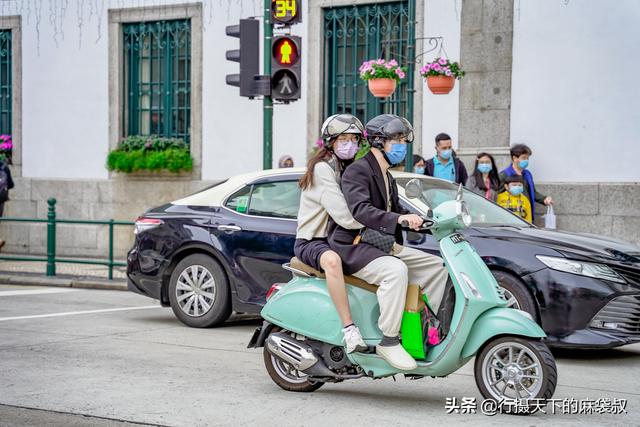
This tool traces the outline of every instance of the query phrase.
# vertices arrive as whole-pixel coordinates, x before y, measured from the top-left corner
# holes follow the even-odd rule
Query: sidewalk
[[[108,270],[107,266],[61,263],[56,263],[56,276],[46,276],[46,262],[24,262],[0,260],[0,284],[34,285],[41,286],[55,286],[100,289],[126,290],[126,267],[113,267],[113,280],[108,280]],[[4,255],[15,255],[2,253]]]

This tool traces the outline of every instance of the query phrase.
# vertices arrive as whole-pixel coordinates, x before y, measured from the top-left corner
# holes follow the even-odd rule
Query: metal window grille
[[[125,98],[124,113],[126,134],[131,135],[156,135],[181,138],[188,143],[190,138],[191,52],[191,24],[189,20],[172,20],[168,21],[145,22],[123,25],[125,65]]]
[[[408,41],[413,39],[415,33],[414,14],[414,0],[397,2],[379,3],[330,8],[324,9],[324,68],[325,116],[340,113],[350,113],[366,121],[381,113],[390,113],[407,117],[411,122],[413,112],[412,91],[414,67],[408,60],[414,53],[414,45],[410,46]],[[360,79],[358,69],[363,61],[376,58],[395,59],[403,66],[407,66],[407,77],[402,80],[391,97],[381,100],[370,95],[366,82]]]
[[[0,33],[0,134],[12,134],[12,39],[11,30],[2,30]]]

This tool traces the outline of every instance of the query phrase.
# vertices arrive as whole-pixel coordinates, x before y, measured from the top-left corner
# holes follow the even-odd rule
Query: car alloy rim
[[[216,288],[214,279],[210,271],[205,267],[201,265],[193,265],[184,269],[178,278],[176,288],[176,299],[182,312],[191,317],[199,317],[209,312],[216,298]]]
[[[515,342],[507,342],[496,346],[488,352],[482,364],[483,383],[492,396],[497,400],[510,399],[536,399],[542,387],[543,374],[542,365],[536,354],[526,346]]]
[[[514,295],[510,291],[505,288],[502,288],[504,297],[507,301],[507,308],[511,308],[520,309],[521,311],[521,307],[518,301]]]

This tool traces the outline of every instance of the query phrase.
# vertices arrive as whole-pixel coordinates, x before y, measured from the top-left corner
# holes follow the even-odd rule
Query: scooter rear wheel
[[[287,363],[270,353],[266,345],[263,350],[263,357],[266,369],[272,380],[280,387],[285,390],[295,392],[312,392],[320,388],[324,383],[309,380],[307,375],[297,370],[291,365]],[[282,331],[278,328],[274,328],[271,333]]]
[[[546,405],[546,400],[552,398],[557,382],[557,370],[554,358],[547,346],[538,340],[512,336],[498,338],[489,342],[476,357],[475,366],[475,377],[477,386],[485,399],[491,399],[499,403],[498,409],[506,413],[526,415],[531,413],[538,404]],[[513,405],[517,399],[520,403]]]

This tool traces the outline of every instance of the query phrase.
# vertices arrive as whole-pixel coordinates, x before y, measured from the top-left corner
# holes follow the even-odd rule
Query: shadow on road
[[[623,348],[607,349],[561,349],[557,348],[551,350],[553,354],[557,359],[564,360],[624,360],[636,358],[640,360],[640,349],[635,347],[633,348]]]

